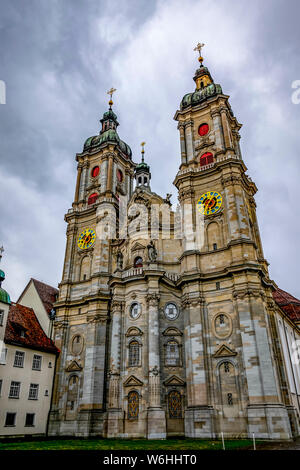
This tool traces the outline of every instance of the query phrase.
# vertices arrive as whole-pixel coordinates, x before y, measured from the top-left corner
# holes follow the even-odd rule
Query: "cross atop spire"
[[[114,92],[117,91],[116,89],[112,87],[108,92],[107,90],[107,94],[111,95],[110,96],[110,98],[109,102],[110,108],[113,104],[112,97]]]
[[[198,43],[196,47],[195,46],[194,51],[198,51],[199,53],[198,61],[201,63],[201,66],[203,61],[202,52],[202,48],[206,45],[203,43]]]
[[[145,152],[144,147],[146,143],[147,142],[143,142],[141,143],[142,151],[141,149],[142,158],[142,162],[144,162],[144,154]]]

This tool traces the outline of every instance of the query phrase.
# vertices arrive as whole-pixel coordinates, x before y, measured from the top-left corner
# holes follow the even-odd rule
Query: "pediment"
[[[66,368],[66,370],[67,372],[80,371],[82,370],[82,366],[79,365],[77,361],[73,360]]]
[[[126,387],[129,386],[142,386],[143,384],[143,382],[139,380],[139,379],[132,375],[133,376],[128,377],[124,383],[123,385]]]
[[[183,386],[185,385],[185,381],[184,381],[180,378],[174,375],[164,381],[164,385],[167,386]]]
[[[141,244],[138,242],[136,242],[131,249],[131,251],[144,250],[146,247]]]
[[[215,353],[213,356],[214,358],[225,357],[229,357],[236,356],[237,354],[236,352],[232,350],[227,346],[224,343]]]
[[[139,336],[143,335],[143,332],[137,327],[130,327],[127,331],[126,335],[127,337],[130,336]]]
[[[162,334],[165,336],[182,336],[183,333],[181,331],[174,327],[170,327],[166,329]]]

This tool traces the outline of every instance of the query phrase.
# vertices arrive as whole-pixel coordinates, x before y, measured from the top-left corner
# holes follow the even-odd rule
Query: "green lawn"
[[[222,450],[222,441],[216,440],[173,439],[171,440],[146,440],[142,439],[130,440],[96,439],[61,439],[54,440],[40,439],[42,440],[2,441],[0,439],[0,450],[154,450],[207,450]],[[229,450],[248,448],[253,448],[252,440],[225,440],[225,447]]]

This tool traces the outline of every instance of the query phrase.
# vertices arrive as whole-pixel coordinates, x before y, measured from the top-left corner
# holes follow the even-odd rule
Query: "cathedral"
[[[299,366],[287,365],[279,323],[286,321],[296,342],[299,337],[300,309],[298,304],[292,319],[277,302],[281,291],[269,277],[268,264],[264,257],[256,214],[255,194],[258,188],[248,175],[239,144],[241,127],[220,84],[216,83],[207,67],[203,65],[202,44],[198,44],[199,64],[194,76],[195,90],[183,97],[174,118],[178,125],[181,155],[174,181],[179,203],[176,210],[172,210],[169,194],[164,198],[151,190],[151,168],[146,162],[143,142],[141,163],[134,163],[130,146],[119,138],[117,116],[111,107],[114,88],[110,90],[109,109],[102,115],[100,133],[85,140],[83,151],[75,155],[78,165],[74,202],[65,216],[67,227],[64,267],[55,308],[54,341],[61,353],[57,364],[48,431],[49,436],[98,436],[106,438],[136,438],[161,439],[173,436],[196,438],[233,437],[252,437],[272,439],[289,439],[299,434],[299,409],[300,381]]]

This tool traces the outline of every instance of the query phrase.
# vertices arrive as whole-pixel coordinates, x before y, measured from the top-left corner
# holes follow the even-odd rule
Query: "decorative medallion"
[[[132,319],[136,319],[140,316],[141,312],[141,305],[137,302],[135,302],[131,304],[130,309],[130,316]]]
[[[90,248],[94,243],[96,238],[96,234],[94,230],[92,229],[85,229],[80,235],[77,243],[79,248],[83,250],[84,249]]]
[[[170,320],[175,320],[178,316],[179,313],[178,310],[177,306],[173,303],[168,303],[167,305],[166,303],[165,310],[164,308],[166,318]]]
[[[209,191],[209,192],[204,193],[197,202],[198,209],[200,213],[207,215],[213,214],[219,211],[222,205],[222,196],[217,192],[213,191]]]

